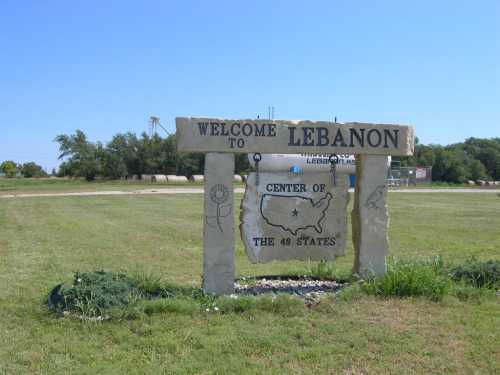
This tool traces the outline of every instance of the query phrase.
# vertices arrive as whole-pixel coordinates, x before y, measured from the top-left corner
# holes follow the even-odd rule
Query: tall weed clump
[[[496,260],[480,261],[472,257],[467,263],[452,268],[449,273],[451,278],[456,281],[462,281],[477,288],[487,287],[488,288],[500,288],[500,261]]]
[[[127,275],[101,271],[95,272],[76,272],[74,276],[72,285],[61,285],[52,297],[52,309],[56,311],[70,311],[78,313],[84,316],[97,316],[102,315],[104,311],[113,308],[125,307],[139,298],[140,291],[137,288],[137,282]]]
[[[392,296],[402,297],[419,296],[427,297],[434,301],[441,301],[446,294],[449,286],[449,280],[444,270],[442,259],[439,257],[421,260],[415,259],[405,259],[391,258],[388,262],[387,271],[383,276],[371,278],[362,284],[362,289],[365,293],[387,297]]]

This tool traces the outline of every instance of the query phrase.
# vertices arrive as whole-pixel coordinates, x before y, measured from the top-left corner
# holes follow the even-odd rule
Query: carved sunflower
[[[228,200],[229,196],[229,191],[227,187],[221,184],[215,184],[210,190],[210,199],[214,202],[218,204],[220,204],[224,203]]]

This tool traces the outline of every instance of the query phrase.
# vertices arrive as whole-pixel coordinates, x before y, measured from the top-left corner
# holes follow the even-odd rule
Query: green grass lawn
[[[364,296],[351,301],[327,300],[312,309],[291,317],[266,312],[218,315],[160,313],[134,320],[93,323],[53,317],[46,307],[46,294],[55,284],[71,279],[74,271],[103,270],[127,272],[146,271],[184,285],[200,285],[202,269],[202,195],[105,196],[8,199],[0,199],[0,304],[2,311],[0,322],[0,373],[87,374],[238,373],[429,374],[492,374],[500,372],[500,298],[489,298],[480,303],[462,302],[450,296],[437,303],[422,298],[386,299]],[[493,194],[407,194],[389,194],[391,221],[390,234],[391,254],[399,256],[424,256],[441,255],[447,264],[462,263],[473,254],[480,259],[500,259],[500,198]],[[301,262],[289,262],[253,265],[247,259],[240,240],[236,250],[237,275],[281,274],[305,267]],[[349,242],[347,256],[336,260],[340,272],[349,272],[353,260],[352,246]]]
[[[153,182],[125,180],[98,180],[90,182],[80,178],[73,179],[67,178],[0,178],[0,195],[20,194],[45,193],[89,192],[98,191],[133,191],[145,189],[183,187],[188,187],[199,188],[203,187],[203,183],[195,182]],[[462,185],[452,184],[435,183],[430,185],[404,186],[400,187],[401,190],[418,188],[419,189],[426,189],[431,188],[435,189],[464,188],[480,188],[476,186]],[[235,183],[234,187],[244,187],[243,183]],[[487,187],[484,189],[492,189],[492,187]]]
[[[133,191],[146,189],[163,188],[186,188],[190,187],[195,188],[203,188],[203,182],[150,182],[138,180],[137,181],[127,180],[96,180],[90,182],[79,178],[75,179],[63,178],[32,178],[28,179],[22,178],[0,178],[0,195],[43,193],[91,192],[96,191]],[[234,187],[244,187],[244,183],[234,183]]]
[[[99,180],[88,182],[83,179],[57,178],[32,178],[28,179],[22,178],[0,178],[0,195],[9,194],[49,193],[82,192],[93,191],[116,190],[130,191],[137,190],[155,188],[182,187],[202,187],[203,183],[187,182],[155,182],[124,180]]]

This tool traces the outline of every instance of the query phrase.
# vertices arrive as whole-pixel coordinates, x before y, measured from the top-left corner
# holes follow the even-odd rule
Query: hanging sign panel
[[[334,181],[331,173],[297,174],[282,172],[259,172],[258,178],[254,172],[248,176],[245,194],[241,206],[240,231],[250,262],[268,262],[274,260],[332,260],[337,256],[344,255],[347,231],[348,179],[346,175],[337,175]]]
[[[259,164],[259,171],[276,172],[288,172],[294,167],[304,173],[330,172],[332,154],[311,154],[262,154]],[[339,154],[341,155],[336,155],[336,169],[337,173],[342,173],[355,174],[355,156],[353,155]],[[254,154],[250,153],[248,157],[249,162],[252,167],[255,167]]]
[[[248,153],[252,152],[293,154],[300,153],[318,153],[390,155],[412,155],[414,147],[414,131],[412,126],[383,124],[349,123],[342,124],[327,122],[268,120],[240,120],[205,118],[176,118],[177,138],[177,147],[179,151]]]
[[[427,174],[426,172],[426,168],[417,167],[415,175],[416,179],[426,179]]]

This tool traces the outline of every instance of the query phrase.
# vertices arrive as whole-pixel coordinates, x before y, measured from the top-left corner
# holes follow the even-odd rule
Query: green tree
[[[466,172],[463,160],[460,159],[460,155],[454,151],[440,147],[435,148],[435,161],[432,172],[433,180],[438,181],[442,181],[456,183],[463,183],[466,179]]]
[[[27,162],[22,165],[20,170],[22,175],[26,178],[37,177],[44,177],[48,175],[45,172],[42,167],[34,162]]]
[[[69,162],[72,167],[70,170],[73,176],[78,177],[83,177],[89,181],[94,180],[97,175],[99,175],[102,169],[102,146],[100,143],[94,144],[88,141],[85,134],[80,130],[76,130],[75,135],[59,135],[54,139],[59,145],[59,152],[60,150],[59,160],[68,157]]]
[[[248,154],[244,153],[245,154],[236,154],[235,157],[235,173],[238,174],[244,173],[248,173],[251,167],[249,162],[248,159]]]
[[[496,180],[500,180],[500,171],[499,167],[500,163],[500,150],[498,151],[493,147],[488,147],[481,149],[477,156],[477,158],[485,167],[489,176]]]
[[[465,152],[473,158],[479,160],[485,167],[489,177],[496,180],[500,180],[500,138],[483,139],[479,138],[468,138],[464,143],[460,145],[464,148]]]
[[[123,164],[125,165],[126,175],[140,174],[143,173],[142,162],[140,155],[142,146],[136,135],[132,133],[127,133],[125,134],[118,134],[114,136],[110,142],[106,145],[106,149],[112,157],[113,164],[123,171]],[[108,172],[109,175],[116,175],[116,172],[110,173]],[[118,163],[117,159],[119,158],[122,163]]]
[[[177,174],[180,175],[184,175],[189,177],[190,176],[198,174],[204,174],[204,166],[205,154],[201,153],[181,153],[178,155]]]
[[[106,151],[103,155],[103,176],[114,179],[118,179],[124,177],[128,175],[126,165],[124,161],[118,155],[112,154]]]
[[[163,140],[161,150],[161,169],[163,173],[168,174],[177,174],[177,168],[179,161],[179,154],[176,148],[176,137],[174,133]]]
[[[63,162],[59,165],[57,173],[57,177],[61,177],[74,176],[76,175],[75,169],[71,161],[69,160],[68,160]]]
[[[485,167],[479,160],[473,159],[472,159],[468,165],[467,168],[467,178],[474,181],[487,179],[487,171]]]
[[[5,161],[0,164],[0,169],[6,176],[10,178],[15,177],[18,171],[18,167],[16,163],[13,161],[7,160],[9,161]]]

